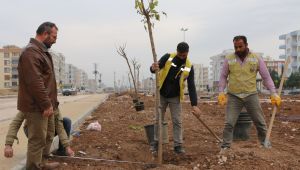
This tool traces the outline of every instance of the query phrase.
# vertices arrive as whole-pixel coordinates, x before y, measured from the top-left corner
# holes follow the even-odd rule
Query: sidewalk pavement
[[[66,102],[60,105],[60,110],[62,114],[62,116],[67,117],[69,117],[72,121],[72,125],[73,129],[75,129],[79,126],[81,122],[83,122],[85,117],[90,114],[103,102],[107,99],[108,95],[109,94],[94,94],[96,95],[91,95],[85,98],[78,99],[71,102]],[[0,160],[0,170],[16,169],[16,170],[24,168],[26,160],[27,143],[27,139],[22,130],[22,129],[18,132],[18,137],[20,142],[21,143],[17,144],[16,140],[13,146],[14,151],[14,155],[13,158],[5,158],[3,154],[5,137],[0,136],[2,145],[0,145],[0,153],[1,151]],[[10,121],[0,124],[0,128],[8,128]],[[53,142],[56,146],[58,142],[58,138],[56,138]]]

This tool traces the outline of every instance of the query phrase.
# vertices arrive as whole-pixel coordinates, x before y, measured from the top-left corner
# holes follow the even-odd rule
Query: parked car
[[[63,89],[62,92],[63,96],[76,95],[77,93],[76,89],[74,88],[70,88],[66,89]]]

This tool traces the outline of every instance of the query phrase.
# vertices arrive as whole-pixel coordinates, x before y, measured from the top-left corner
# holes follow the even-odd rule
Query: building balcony
[[[283,54],[279,56],[279,59],[286,59],[286,55]]]
[[[299,64],[299,63],[295,61],[291,63],[290,62],[290,66],[293,68],[297,68]]]
[[[286,49],[286,45],[281,45],[280,44],[279,49]]]
[[[299,32],[300,31],[294,31],[289,34],[292,36],[297,36]]]
[[[297,43],[296,41],[292,41],[291,43],[291,47],[292,46],[296,47],[299,43],[300,42]]]
[[[298,56],[297,51],[292,51],[290,55],[293,56],[297,56],[297,54]]]
[[[286,38],[286,34],[282,35],[280,35],[279,38],[279,40],[285,40]]]

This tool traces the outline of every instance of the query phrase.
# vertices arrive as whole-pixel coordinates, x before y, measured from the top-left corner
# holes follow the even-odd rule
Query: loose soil
[[[258,143],[255,127],[253,124],[250,133],[250,139],[247,141],[234,141],[231,149],[225,153],[227,160],[220,161],[218,154],[220,150],[220,144],[216,140],[200,122],[190,113],[191,107],[188,101],[182,104],[183,110],[182,114],[184,130],[184,146],[187,154],[182,155],[178,155],[173,152],[172,127],[172,123],[170,120],[170,113],[168,110],[166,114],[168,121],[169,143],[164,145],[163,150],[163,165],[156,166],[156,158],[151,154],[144,128],[145,125],[154,123],[154,97],[150,96],[141,96],[141,100],[145,103],[145,111],[136,112],[133,106],[132,98],[127,94],[121,95],[111,95],[106,102],[102,103],[94,113],[86,119],[79,131],[80,135],[73,136],[72,147],[76,152],[76,156],[86,158],[94,158],[124,161],[142,162],[146,164],[123,163],[74,159],[66,158],[55,158],[54,161],[58,161],[62,163],[61,169],[71,170],[78,169],[151,169],[159,170],[164,169],[234,169],[238,170],[243,169],[249,170],[256,169],[285,169],[289,170],[300,169],[300,102],[294,101],[294,96],[285,96],[286,102],[283,102],[275,121],[271,136],[272,148],[267,150]],[[215,103],[206,103],[202,99],[199,106],[202,112],[201,117],[216,134],[221,137],[224,126],[225,115],[224,111],[224,107],[220,106]],[[97,120],[102,126],[102,131],[90,131],[86,130],[88,124]],[[271,104],[262,102],[264,112],[268,124],[272,110]],[[86,153],[86,155],[79,153],[80,150]]]

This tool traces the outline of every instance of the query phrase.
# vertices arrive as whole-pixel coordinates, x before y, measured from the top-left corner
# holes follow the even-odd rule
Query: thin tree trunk
[[[155,70],[156,88],[155,102],[156,114],[157,112],[159,117],[158,126],[159,137],[158,146],[158,163],[161,164],[162,164],[162,117],[160,101],[160,95],[159,88],[160,90],[159,84],[158,69],[156,72]],[[151,46],[153,57],[154,62],[156,63],[157,61],[157,55],[155,49],[154,40],[152,30],[152,26],[150,20],[149,15],[146,15],[148,30],[149,35],[150,39]]]
[[[135,83],[134,84],[135,81],[131,68],[130,64],[127,58],[126,61],[128,65],[130,72],[130,73],[132,77],[134,87],[135,91],[135,96],[136,100],[138,96],[137,94],[137,91]]]

